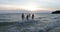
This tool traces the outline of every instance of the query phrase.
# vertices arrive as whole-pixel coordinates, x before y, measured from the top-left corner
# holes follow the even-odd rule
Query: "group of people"
[[[30,14],[29,14],[27,15],[26,16],[27,21],[28,20],[30,16]],[[23,12],[21,17],[22,17],[23,20],[25,17],[24,13]],[[32,14],[32,19],[34,19],[34,14]]]

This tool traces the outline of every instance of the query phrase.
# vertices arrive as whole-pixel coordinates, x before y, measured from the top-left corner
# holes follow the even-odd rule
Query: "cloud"
[[[19,6],[15,5],[0,5],[0,10],[19,10],[25,7],[23,6],[19,5],[21,6],[17,5]]]
[[[32,3],[36,3],[34,4],[38,6],[38,8],[43,9],[41,8],[49,10],[47,9],[51,10],[49,9],[53,10],[52,9],[54,10],[55,9],[60,9],[60,4],[57,3],[60,3],[59,1],[60,1],[60,0],[4,0],[0,0],[0,10],[10,10],[21,9],[21,8],[25,9],[30,2]]]

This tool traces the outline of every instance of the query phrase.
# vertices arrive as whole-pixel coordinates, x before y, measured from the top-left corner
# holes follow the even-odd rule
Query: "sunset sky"
[[[35,10],[43,10],[43,11],[45,10],[47,12],[47,11],[54,11],[54,10],[59,10],[60,9],[60,0],[0,0],[0,12],[17,12],[17,11],[14,11],[14,10],[20,10],[21,11],[21,10],[30,10],[30,11],[35,11]],[[13,10],[13,11],[12,11]]]

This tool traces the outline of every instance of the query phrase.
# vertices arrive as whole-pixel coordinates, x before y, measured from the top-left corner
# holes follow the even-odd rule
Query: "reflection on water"
[[[21,18],[21,14],[0,14],[0,32],[52,32],[50,31],[54,32],[55,31],[56,32],[56,30],[59,32],[59,30],[57,30],[58,28],[56,27],[60,27],[59,23],[60,25],[60,16],[59,18],[60,15],[58,14],[35,14],[35,19],[33,21],[30,16],[30,20],[25,20],[27,19],[22,20]],[[25,16],[26,18],[26,15]]]

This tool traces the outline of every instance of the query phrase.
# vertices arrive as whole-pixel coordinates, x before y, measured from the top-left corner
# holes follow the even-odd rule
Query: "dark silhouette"
[[[30,13],[29,12],[28,17],[30,17]]]
[[[34,14],[32,14],[32,19],[34,19]]]
[[[29,17],[29,16],[28,14],[26,17],[27,21]]]
[[[60,14],[60,10],[55,10],[57,11],[52,12],[52,14]]]
[[[24,18],[24,14],[23,12],[21,17],[22,17],[23,20]]]

